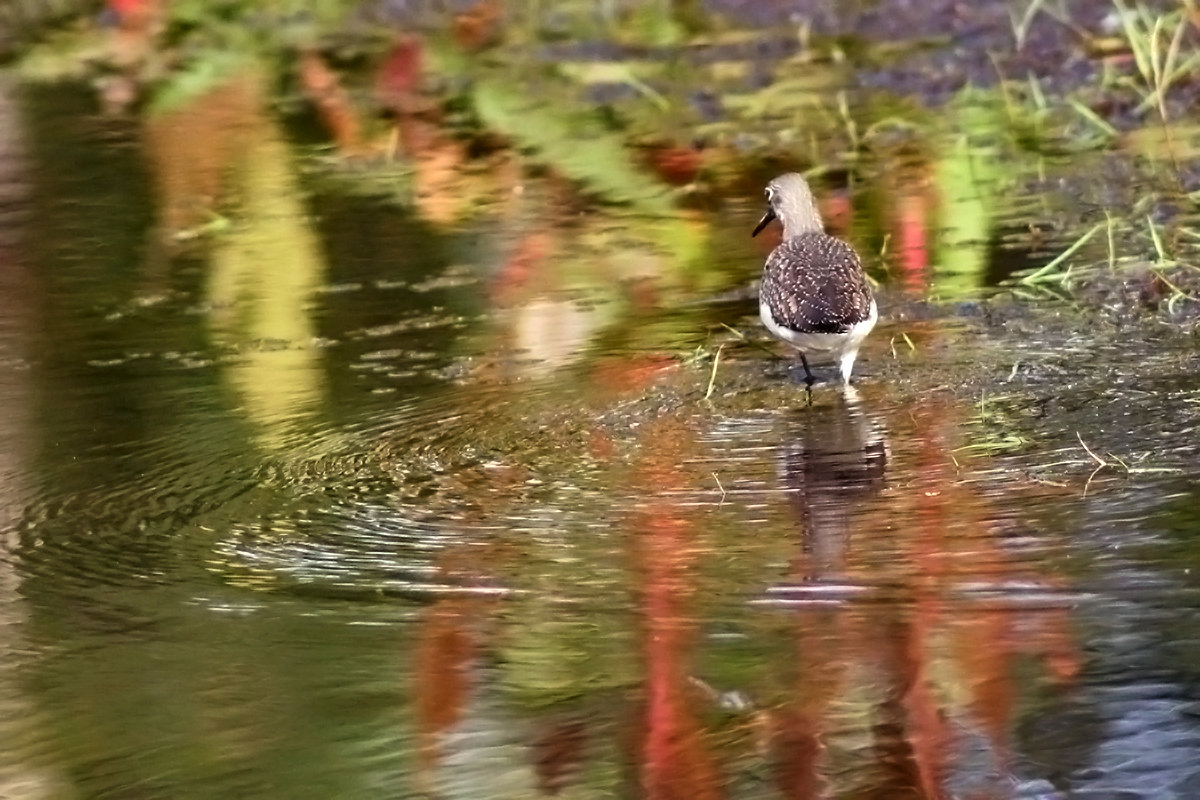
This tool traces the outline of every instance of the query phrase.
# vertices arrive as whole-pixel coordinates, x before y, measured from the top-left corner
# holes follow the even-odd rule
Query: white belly
[[[869,315],[867,319],[853,325],[848,331],[841,333],[808,333],[798,332],[778,325],[773,318],[765,302],[760,300],[760,317],[765,327],[777,338],[789,344],[803,353],[814,352],[831,352],[835,360],[839,361],[844,380],[848,383],[851,370],[858,351],[863,341],[876,324],[878,317],[877,303],[872,299]]]

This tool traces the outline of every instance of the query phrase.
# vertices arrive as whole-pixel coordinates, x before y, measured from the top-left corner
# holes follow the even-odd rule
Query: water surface
[[[346,193],[297,167],[282,130],[264,115],[247,118],[237,211],[206,247],[166,242],[161,232],[197,223],[180,187],[202,179],[133,124],[92,115],[83,89],[0,93],[0,360],[2,508],[0,691],[0,793],[7,797],[996,797],[1194,797],[1200,790],[1200,675],[1197,671],[1197,355],[1194,339],[1150,316],[1127,318],[990,288],[980,264],[1007,275],[1014,248],[946,236],[939,250],[911,241],[892,270],[872,255],[885,317],[865,348],[851,393],[826,384],[807,395],[758,327],[750,284],[763,254],[747,237],[758,197],[656,227],[597,210],[572,221],[555,218],[556,188],[531,179],[521,197],[459,226],[434,223],[439,210]],[[863,250],[887,234],[854,214],[844,228]],[[1015,224],[1030,198],[1004,199]],[[695,252],[704,269],[683,269],[680,252]]]

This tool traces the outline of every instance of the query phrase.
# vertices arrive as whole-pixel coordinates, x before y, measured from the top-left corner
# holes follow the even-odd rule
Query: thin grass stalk
[[[1133,13],[1122,0],[1112,0],[1118,10],[1122,26],[1131,49],[1139,72],[1145,81],[1149,84],[1152,73],[1142,34],[1137,28],[1137,21],[1141,17],[1135,17]]]
[[[1105,223],[1099,223],[1080,237],[1069,247],[1065,251],[1041,268],[1021,279],[1020,284],[1031,285],[1043,280],[1052,279],[1046,277],[1053,273],[1058,267],[1087,243],[1101,228],[1105,227]]]

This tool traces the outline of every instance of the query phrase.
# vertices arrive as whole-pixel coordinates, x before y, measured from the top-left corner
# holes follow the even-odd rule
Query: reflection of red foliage
[[[418,183],[438,184],[437,192],[442,192],[442,162],[447,159],[452,172],[456,172],[462,160],[461,148],[445,136],[439,125],[438,105],[435,101],[421,92],[424,74],[425,52],[422,40],[415,36],[405,36],[397,41],[380,66],[375,76],[374,95],[380,107],[391,112],[395,119],[394,138],[389,146],[389,158],[394,155],[397,140],[403,153],[413,159],[427,159],[430,163],[417,165]]]
[[[1041,656],[1053,680],[1069,681],[1078,673],[1079,661],[1069,629],[1070,608],[1015,609],[1000,601],[963,599],[960,589],[965,585],[1037,580],[1052,589],[1059,581],[1054,576],[1033,576],[997,543],[994,510],[958,478],[948,439],[955,429],[953,405],[936,393],[919,406],[906,408],[894,427],[919,446],[906,490],[880,509],[909,521],[898,533],[897,581],[907,602],[903,609],[872,609],[864,616],[849,608],[832,615],[816,608],[797,611],[797,654],[800,682],[785,706],[770,713],[774,777],[782,795],[792,800],[808,800],[825,795],[817,760],[829,699],[846,694],[843,684],[856,662],[864,662],[884,694],[876,709],[871,758],[878,775],[871,790],[860,796],[873,798],[918,797],[933,800],[949,797],[950,772],[963,759],[963,747],[978,747],[978,739],[964,740],[954,719],[984,736],[1001,770],[1010,769],[1012,728],[1019,694],[1016,661],[1023,652]],[[862,563],[870,581],[880,567],[861,553],[847,557],[850,564]],[[937,327],[914,328],[914,335],[936,340]],[[810,574],[804,553],[798,558],[797,575]],[[991,799],[1000,796],[985,789],[971,797]],[[864,528],[876,521],[873,515],[863,515]]]
[[[1035,640],[1039,643],[1047,667],[1054,679],[1061,683],[1071,683],[1077,678],[1082,667],[1082,659],[1075,645],[1075,639],[1070,627],[1071,613],[1068,609],[1058,609],[1048,612],[1043,617]]]
[[[461,719],[473,684],[472,664],[485,645],[479,626],[496,608],[493,600],[468,597],[447,597],[434,604],[425,614],[419,631],[415,654],[412,693],[414,700],[419,752],[419,778],[426,781],[437,764],[442,736]],[[486,556],[469,549],[451,550],[444,552],[439,564],[440,577],[447,582],[470,584],[483,580],[487,573],[479,568],[481,560],[492,565],[501,559],[496,550],[489,550]]]
[[[437,759],[439,735],[458,721],[462,713],[469,688],[468,666],[475,653],[476,644],[468,629],[469,609],[466,603],[452,599],[438,603],[426,617],[422,627],[416,653],[415,678],[418,683],[414,688],[417,724],[420,740],[421,765],[426,769],[432,768]]]
[[[359,120],[347,94],[336,75],[327,65],[322,57],[314,51],[309,50],[300,55],[299,78],[304,92],[314,104],[322,121],[337,145],[344,153],[358,151],[361,146],[361,138]]]
[[[112,65],[117,68],[117,73],[100,80],[101,96],[107,111],[116,113],[125,112],[139,94],[142,80],[141,68],[153,53],[164,24],[165,9],[163,0],[109,0],[108,7],[116,18],[116,23],[109,36],[108,49]]]
[[[824,197],[820,202],[820,209],[827,231],[837,236],[845,236],[851,227],[853,216],[853,208],[849,197],[843,192],[837,192]]]
[[[399,116],[414,112],[419,104],[418,94],[423,74],[423,49],[420,39],[414,36],[408,36],[397,42],[378,70],[375,81],[375,94],[377,102],[383,107],[393,111]]]
[[[469,51],[479,50],[495,41],[499,36],[502,11],[501,0],[481,0],[470,9],[455,16],[452,27],[454,39],[460,46]]]
[[[898,217],[895,222],[895,236],[897,247],[897,256],[901,269],[905,288],[913,290],[923,289],[928,280],[928,254],[927,225],[928,205],[924,194],[911,194],[905,193],[898,200]]]
[[[775,765],[775,780],[783,796],[789,800],[810,800],[819,796],[818,792],[821,785],[817,770],[817,761],[821,751],[820,738],[821,730],[819,721],[798,702],[794,707],[783,709],[774,716],[775,734],[772,738],[772,754]]]
[[[947,417],[945,405],[936,401],[913,416],[922,446],[917,467],[921,480],[912,487],[919,533],[912,543],[911,559],[919,572],[907,659],[908,685],[905,700],[912,747],[924,790],[930,797],[942,797],[950,735],[946,714],[934,692],[930,666],[934,661],[933,642],[949,648],[967,689],[966,709],[983,729],[1002,764],[1010,755],[1011,727],[1016,702],[1015,657],[1021,650],[1046,653],[1056,679],[1069,679],[1070,663],[1077,663],[1066,629],[1067,609],[1041,609],[1023,613],[982,603],[974,607],[955,607],[951,620],[945,596],[947,590],[963,583],[988,583],[1027,577],[999,546],[988,526],[992,515],[978,497],[967,495],[956,482],[945,439]],[[971,558],[955,557],[965,547],[969,548]],[[1038,579],[1052,587],[1054,577]],[[1044,636],[1029,636],[1040,626]],[[938,631],[949,631],[950,637],[939,636]]]
[[[616,447],[611,435],[605,431],[599,429],[595,429],[590,432],[587,452],[590,457],[598,461],[605,462],[611,461],[616,455]]]
[[[233,77],[179,108],[149,117],[145,125],[146,148],[153,167],[162,233],[171,236],[201,223],[213,207],[222,202],[229,192],[228,182],[233,164],[254,150],[264,133],[264,99],[259,81],[251,73]]]
[[[693,593],[689,572],[698,552],[694,538],[696,529],[668,497],[650,492],[645,510],[636,518],[636,554],[641,571],[646,677],[646,711],[640,757],[641,795],[649,800],[704,800],[721,796],[721,777],[704,743],[704,730],[693,713],[687,660],[696,626],[687,609]],[[688,483],[681,469],[690,432],[668,417],[648,425],[641,443],[646,456],[635,478],[639,486],[654,487],[658,493],[682,489]]]
[[[629,394],[644,389],[666,370],[678,367],[678,362],[669,356],[645,355],[638,357],[607,358],[599,360],[593,371],[594,382],[605,391],[621,395]]]
[[[703,152],[696,147],[670,146],[663,146],[650,149],[647,156],[647,161],[659,178],[671,185],[685,185],[691,183],[695,178],[703,164]]]
[[[940,593],[952,571],[946,534],[952,521],[964,526],[964,511],[972,507],[942,490],[954,482],[941,427],[948,419],[940,403],[934,401],[914,415],[920,448],[916,473],[921,479],[911,490],[917,524],[911,557],[921,577],[917,580],[915,609],[911,624],[904,627],[905,646],[899,655],[902,660],[896,665],[903,682],[902,704],[907,717],[907,733],[923,795],[941,798],[949,733],[945,716],[933,691],[934,678],[928,673],[934,657],[927,649],[935,639],[939,624],[945,624]]]
[[[643,602],[647,705],[641,757],[641,780],[643,796],[649,800],[699,800],[720,797],[721,778],[704,743],[703,729],[690,709],[687,658],[695,626],[685,610],[692,594],[686,574],[695,553],[690,540],[694,527],[664,507],[650,509],[639,523],[640,552],[644,569]]]
[[[929,672],[933,659],[926,647],[929,643],[922,636],[931,632],[928,626],[917,623],[905,632],[909,633],[908,647],[902,655],[904,661],[897,665],[902,669],[904,693],[901,699],[907,740],[912,752],[913,765],[916,773],[910,780],[920,786],[919,796],[933,799],[947,797],[943,788],[946,775],[946,758],[949,753],[950,732],[947,718],[934,691],[933,679]]]
[[[515,293],[528,284],[538,268],[544,263],[551,249],[552,241],[550,234],[538,230],[524,236],[518,241],[500,268],[494,282],[492,292],[494,300],[501,305],[511,302]]]
[[[533,744],[535,759],[534,765],[539,788],[544,794],[557,795],[565,785],[568,777],[576,770],[581,762],[587,737],[587,731],[583,724],[577,721],[558,723],[549,727],[538,735]]]
[[[122,28],[133,28],[142,26],[161,16],[162,6],[161,0],[108,0],[108,6],[116,15]]]

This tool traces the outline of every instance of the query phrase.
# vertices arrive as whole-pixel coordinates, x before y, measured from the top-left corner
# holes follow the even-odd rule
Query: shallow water
[[[751,205],[664,232],[615,221],[561,228],[539,222],[553,190],[464,228],[436,225],[382,201],[348,195],[292,168],[278,130],[257,127],[240,213],[209,251],[165,249],[154,232],[178,198],[131,125],[90,117],[80,91],[1,95],[0,116],[26,133],[0,140],[0,358],[2,513],[0,688],[0,795],[7,797],[818,797],[1194,797],[1200,790],[1197,460],[1200,401],[1195,340],[1150,316],[1129,319],[985,289],[979,267],[1006,254],[952,240],[943,251],[975,266],[933,288],[960,304],[926,302],[920,269],[899,274],[880,294],[885,313],[856,370],[857,391],[819,385],[809,398],[762,336],[745,286],[762,255],[743,237],[754,221]],[[706,273],[683,273],[662,243],[690,231],[706,250]]]

